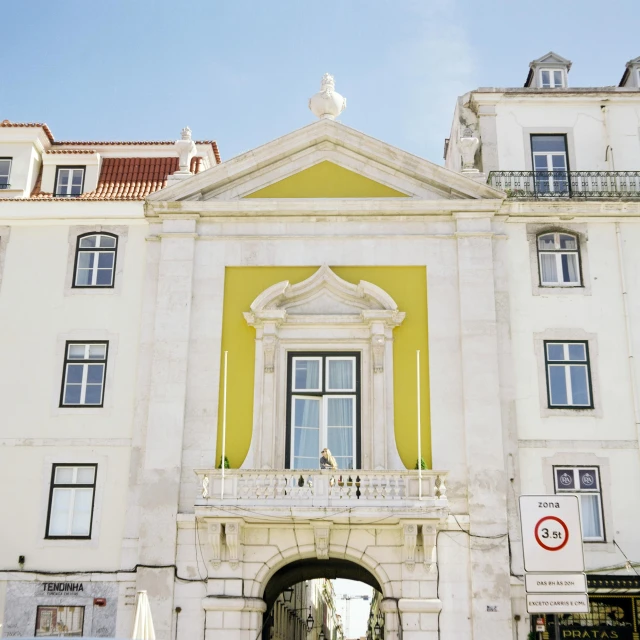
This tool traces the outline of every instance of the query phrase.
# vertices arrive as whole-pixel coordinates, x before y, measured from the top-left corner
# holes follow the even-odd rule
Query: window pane
[[[56,467],[55,477],[54,482],[57,484],[69,484],[73,483],[73,479],[74,467],[59,466],[61,467]]]
[[[115,248],[116,244],[116,238],[110,236],[104,235],[99,236],[99,246],[103,248]]]
[[[565,366],[553,365],[549,367],[549,381],[552,405],[567,405],[567,393],[565,375]]]
[[[556,343],[547,344],[547,356],[548,360],[553,361],[562,361],[565,359],[564,354],[564,345]]]
[[[320,360],[305,360],[297,359],[295,362],[294,387],[297,390],[320,390]]]
[[[345,458],[352,459],[353,455],[353,428],[334,428],[328,428],[328,448],[337,461],[341,458]],[[339,463],[339,468],[352,468],[341,466]]]
[[[319,417],[320,399],[294,398],[294,426],[299,427],[319,428]]]
[[[583,538],[602,538],[603,535],[600,511],[599,494],[580,494],[583,534]]]
[[[11,160],[0,160],[0,183],[6,184],[9,176]]]
[[[577,250],[577,241],[575,237],[570,235],[564,234],[559,234],[560,248],[566,250]]]
[[[579,469],[578,472],[579,476],[580,488],[584,490],[588,490],[592,491],[598,489],[597,474],[595,470],[591,469]]]
[[[554,284],[558,283],[557,263],[556,254],[548,253],[540,253],[541,279],[543,284]]]
[[[86,386],[85,395],[85,404],[90,405],[97,405],[101,403],[102,393],[102,384],[90,384]]]
[[[98,257],[98,268],[109,268],[113,267],[114,252],[101,252]]]
[[[294,456],[299,457],[306,457],[314,460],[314,467],[319,465],[320,452],[319,441],[319,430],[313,429],[296,428],[294,436]]]
[[[559,152],[566,153],[565,137],[562,135],[534,135],[531,137],[532,149],[535,152]]]
[[[350,358],[341,360],[331,359],[327,359],[328,375],[328,390],[354,390],[354,382],[353,378],[354,360]]]
[[[549,87],[550,85],[550,72],[548,71],[544,71],[544,69],[541,73],[542,86],[545,87]]]
[[[68,359],[84,359],[85,355],[85,349],[86,345],[82,344],[73,344],[69,345],[68,354]]]
[[[81,394],[81,385],[77,384],[68,384],[65,389],[64,400],[64,404],[80,404]]]
[[[93,489],[85,488],[87,489],[76,489],[75,492],[74,506],[71,527],[71,535],[89,535],[90,530],[91,508]]]
[[[103,378],[104,364],[92,364],[87,366],[88,370],[87,375],[87,383],[101,383]]]
[[[553,72],[554,76],[554,86],[557,87],[562,87],[562,73],[560,70],[556,70]]]
[[[562,489],[569,490],[575,489],[575,485],[574,474],[572,469],[556,469],[556,485],[558,489]]]
[[[579,283],[577,254],[572,253],[570,254],[561,254],[562,274],[563,283]]]
[[[112,282],[112,276],[113,272],[112,269],[99,269],[97,272],[96,284],[101,286],[110,285]]]
[[[68,535],[68,526],[71,502],[73,489],[53,489],[49,528],[48,535]]]
[[[565,172],[566,170],[566,160],[565,155],[555,154],[551,156],[552,162],[552,167],[554,171],[558,171]],[[566,176],[562,175],[555,175],[554,178],[561,178],[566,179]]]
[[[93,268],[96,254],[93,252],[79,252],[78,259],[78,268]]]
[[[555,249],[555,234],[547,234],[539,237],[538,240],[538,248],[542,250],[551,250]]]
[[[67,170],[60,170],[58,174],[58,182],[59,186],[65,186],[68,184],[69,176],[69,171]]]
[[[78,364],[67,364],[67,372],[66,383],[81,383],[83,375],[84,365]]]
[[[335,398],[329,397],[327,401],[328,403],[328,408],[327,425],[330,427],[336,427],[353,426],[354,420],[353,404],[355,399],[351,398]]]
[[[582,343],[569,343],[568,346],[569,356],[569,360],[576,361],[586,361],[586,356],[585,345]]]
[[[572,392],[572,404],[575,405],[585,406],[589,405],[589,396],[587,380],[587,367],[583,365],[578,366],[574,365],[569,367],[570,371],[570,375]]]
[[[90,235],[92,236],[87,236],[80,239],[80,248],[92,248],[97,246],[97,235]]]
[[[548,164],[547,155],[534,155],[534,169],[537,171],[547,171],[550,169]],[[537,178],[538,180],[541,178]]]
[[[82,181],[83,173],[83,171],[77,169],[72,171],[72,184],[75,185],[80,185]]]
[[[76,276],[76,285],[83,286],[92,284],[92,277],[93,271],[89,269],[78,269]]]
[[[102,344],[94,344],[89,347],[89,359],[104,359],[106,355],[106,345]]]

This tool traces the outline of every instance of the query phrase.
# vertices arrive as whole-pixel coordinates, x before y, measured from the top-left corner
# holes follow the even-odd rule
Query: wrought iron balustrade
[[[518,199],[559,198],[592,198],[597,199],[620,198],[640,198],[640,171],[494,171],[489,174],[488,183],[492,186],[505,192],[508,198]]]
[[[7,189],[9,189],[11,185],[8,183],[1,183],[0,181],[0,190]]]
[[[364,470],[262,470],[225,469],[224,478],[221,469],[196,470],[199,480],[196,506],[253,506],[257,505],[275,507],[296,505],[303,507],[369,506],[375,508],[383,506],[398,507],[409,506],[421,500],[437,506],[447,505],[445,478],[446,472],[423,470],[420,478],[417,470],[386,471]]]

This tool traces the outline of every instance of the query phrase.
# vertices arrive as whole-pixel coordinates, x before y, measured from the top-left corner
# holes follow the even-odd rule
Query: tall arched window
[[[555,286],[574,287],[581,286],[580,260],[578,238],[574,235],[561,232],[553,232],[540,235],[537,240],[539,270],[541,286]]]
[[[92,233],[79,236],[76,253],[73,287],[113,287],[118,239],[116,235],[101,233]]]

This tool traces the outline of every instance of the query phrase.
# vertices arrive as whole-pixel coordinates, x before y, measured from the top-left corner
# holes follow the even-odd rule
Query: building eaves
[[[15,123],[6,119],[0,122],[0,127],[29,128],[42,128],[47,137],[52,144],[54,144],[54,138],[52,133],[48,126],[44,123]]]

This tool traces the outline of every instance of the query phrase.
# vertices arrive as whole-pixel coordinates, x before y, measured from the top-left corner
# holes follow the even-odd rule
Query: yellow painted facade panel
[[[427,465],[431,469],[431,440],[429,400],[428,333],[426,266],[395,267],[383,266],[369,267],[331,267],[339,277],[356,284],[362,279],[375,284],[391,295],[406,316],[403,324],[394,331],[394,412],[396,443],[401,458],[407,468],[414,468],[417,457],[416,351],[421,350],[421,399],[422,455]],[[287,280],[293,284],[303,281],[317,271],[317,266],[305,267],[227,267],[225,273],[222,343],[222,352],[228,351],[228,381],[226,454],[232,468],[239,468],[248,452],[252,434],[255,360],[255,329],[248,326],[243,316],[257,296],[271,285]],[[218,465],[220,461],[222,425],[222,412],[220,408],[218,423]],[[221,399],[223,387],[221,377],[220,389]]]
[[[329,161],[323,161],[244,197],[247,198],[368,198],[409,197],[404,193],[396,190]]]

